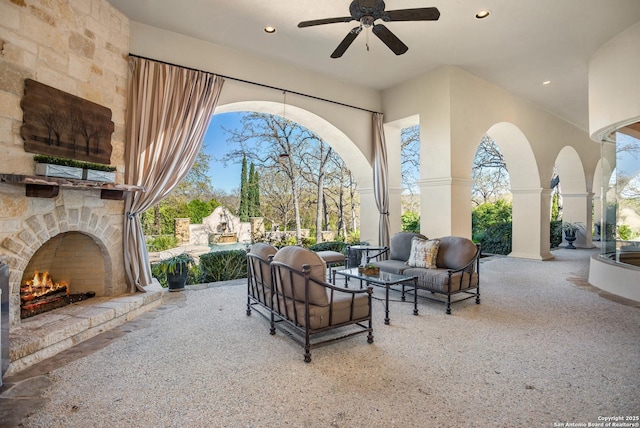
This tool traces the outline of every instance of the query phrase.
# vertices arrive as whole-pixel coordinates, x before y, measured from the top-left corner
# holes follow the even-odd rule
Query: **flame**
[[[68,290],[68,284],[66,281],[54,282],[51,276],[48,272],[41,272],[36,271],[32,280],[26,280],[20,288],[20,294],[22,299],[26,301],[31,300],[35,298],[60,289],[64,289]]]

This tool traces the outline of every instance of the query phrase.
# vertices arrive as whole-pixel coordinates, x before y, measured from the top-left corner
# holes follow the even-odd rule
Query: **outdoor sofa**
[[[409,276],[417,276],[418,282],[417,289],[429,291],[429,295],[420,295],[424,298],[446,304],[446,313],[451,315],[451,303],[460,301],[475,297],[476,303],[480,304],[480,287],[479,260],[481,252],[480,245],[474,243],[467,238],[455,236],[448,236],[429,241],[423,234],[409,232],[401,232],[391,237],[387,260],[370,261],[382,271]],[[444,296],[441,298],[432,298],[434,294]],[[464,295],[453,300],[452,296]]]

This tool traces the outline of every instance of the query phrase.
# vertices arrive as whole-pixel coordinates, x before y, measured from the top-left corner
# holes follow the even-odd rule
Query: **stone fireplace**
[[[0,242],[0,251],[9,267],[10,297],[9,310],[10,326],[17,327],[21,323],[20,309],[21,305],[20,288],[26,281],[33,278],[36,271],[49,273],[54,280],[67,282],[69,294],[89,293],[99,297],[125,294],[127,290],[124,271],[123,248],[123,218],[124,202],[100,199],[100,190],[61,189],[59,197],[49,199],[24,197],[24,186],[4,185],[0,186],[0,195],[13,194],[13,198],[2,197],[5,201],[11,199],[15,209],[13,220],[17,231]]]

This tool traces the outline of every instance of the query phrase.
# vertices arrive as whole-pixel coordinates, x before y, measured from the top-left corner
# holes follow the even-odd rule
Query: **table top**
[[[385,246],[381,246],[363,245],[352,245],[348,246],[349,249],[360,250],[382,250],[388,248]]]
[[[336,274],[340,274],[349,277],[363,280],[371,283],[383,285],[392,285],[414,280],[417,276],[410,276],[402,275],[381,271],[376,276],[366,275],[358,271],[358,268],[350,268],[352,269],[347,269],[335,271]]]

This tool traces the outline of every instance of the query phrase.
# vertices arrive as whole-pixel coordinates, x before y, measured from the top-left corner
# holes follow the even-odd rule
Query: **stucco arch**
[[[506,163],[509,174],[511,186],[512,190],[527,189],[540,187],[540,177],[535,157],[528,140],[521,130],[514,124],[507,122],[501,122],[493,125],[487,130],[486,134],[490,136],[500,148]]]
[[[336,151],[350,168],[359,185],[371,185],[372,177],[372,169],[364,155],[346,134],[328,121],[312,112],[292,105],[267,101],[240,101],[217,106],[214,114],[234,112],[254,112],[265,113],[280,116],[284,116],[288,119],[298,123],[315,133],[320,137]]]
[[[538,165],[530,143],[528,139],[518,126],[509,122],[498,122],[489,127],[486,133],[496,142],[502,152],[509,174],[513,199],[512,248],[511,256],[546,260],[551,258],[549,234],[550,192],[548,185],[542,186]]]
[[[559,152],[556,159],[556,164],[560,181],[560,185],[562,201],[562,220],[565,222],[580,223],[580,228],[577,234],[577,238],[573,245],[580,248],[592,248],[592,225],[593,219],[591,214],[593,201],[593,193],[587,190],[587,182],[583,163],[577,151],[571,146],[565,146]]]

